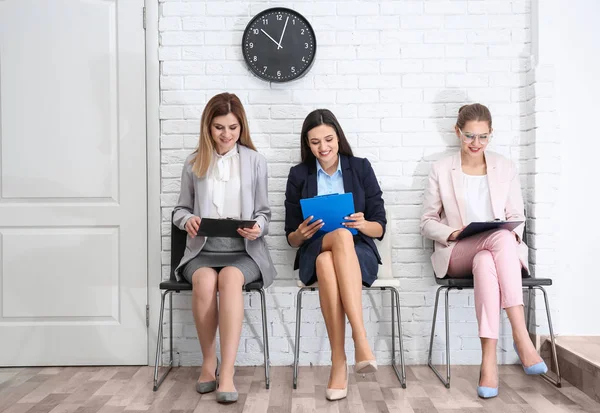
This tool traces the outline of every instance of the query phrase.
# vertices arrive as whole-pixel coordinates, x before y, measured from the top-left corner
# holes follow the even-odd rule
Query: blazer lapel
[[[465,202],[463,184],[462,176],[461,159],[460,152],[458,152],[453,159],[452,169],[451,173],[454,190],[455,195],[462,223],[466,226],[466,219]]]
[[[308,172],[306,188],[307,192],[305,197],[310,198],[317,196],[318,192],[317,182],[317,178],[316,159],[314,163],[308,165]]]
[[[487,154],[483,153],[486,159],[488,184],[490,193],[490,200],[495,219],[503,219],[505,218],[501,208],[497,204],[496,199],[497,201],[498,180],[496,160],[492,153]]]
[[[247,220],[252,219],[252,216],[254,208],[254,199],[252,195],[253,191],[253,178],[255,171],[251,166],[250,160],[248,156],[248,149],[242,145],[238,145],[240,164],[241,210],[241,218]]]
[[[208,193],[207,177],[196,180],[197,184],[196,190],[198,194],[202,194],[202,196],[196,198],[200,199],[199,205],[200,209],[199,213],[200,217],[204,217],[207,212],[211,210],[210,206],[212,202],[212,198],[204,194]]]
[[[344,193],[353,193],[354,190],[351,167],[348,157],[340,154],[339,157],[340,158],[342,174],[344,186]]]

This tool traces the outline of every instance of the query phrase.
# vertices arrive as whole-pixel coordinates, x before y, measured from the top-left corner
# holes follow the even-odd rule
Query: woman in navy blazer
[[[363,318],[362,297],[362,285],[370,286],[377,277],[378,266],[382,261],[372,238],[383,239],[386,226],[386,218],[382,193],[373,170],[368,160],[354,156],[342,129],[332,112],[324,108],[310,113],[305,120],[301,132],[301,163],[291,168],[287,182],[285,206],[286,210],[285,229],[288,242],[292,247],[299,247],[293,268],[300,270],[300,280],[307,286],[318,280],[321,308],[329,336],[332,353],[332,369],[326,395],[329,400],[343,399],[347,394],[347,365],[344,345],[345,339],[345,315],[350,322],[355,346],[356,373],[376,372],[377,365],[366,336]],[[357,229],[358,234],[354,236],[345,228],[326,233],[320,230],[324,224],[319,219],[312,223],[313,216],[304,220],[300,205],[300,199],[340,192],[353,194],[355,213],[346,218],[345,227]]]

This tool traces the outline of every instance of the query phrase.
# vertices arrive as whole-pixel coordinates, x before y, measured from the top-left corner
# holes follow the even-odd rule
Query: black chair
[[[173,338],[172,297],[172,292],[191,291],[193,286],[185,280],[179,281],[176,279],[175,270],[183,257],[186,246],[186,241],[187,233],[172,224],[171,227],[171,254],[170,273],[169,280],[160,283],[159,287],[162,292],[156,353],[153,390],[157,391],[173,366]],[[267,328],[266,302],[262,279],[248,284],[243,287],[244,292],[250,292],[254,291],[259,293],[261,298],[262,324],[263,333],[264,353],[265,385],[268,390],[270,386],[269,367],[270,360],[269,357],[269,348]],[[170,360],[168,364],[167,369],[159,379],[159,368],[163,346],[163,320],[166,295],[169,295],[169,318]]]
[[[441,286],[437,289],[434,310],[428,356],[428,365],[442,382],[446,388],[450,388],[450,359],[449,336],[449,292],[452,290],[474,289],[474,281],[472,275],[468,278],[450,278],[447,276],[443,278],[439,278],[434,275],[436,283]],[[551,342],[552,357],[554,365],[556,369],[556,380],[544,373],[543,377],[551,383],[558,387],[561,387],[561,377],[558,362],[553,329],[547,294],[544,287],[552,285],[552,280],[547,278],[536,278],[532,277],[523,269],[522,287],[528,291],[528,297],[526,319],[526,325],[529,332],[533,295],[535,289],[542,291],[544,297]],[[445,380],[432,363],[432,351],[440,292],[445,290],[445,328],[446,338],[445,342],[446,346],[446,377]]]

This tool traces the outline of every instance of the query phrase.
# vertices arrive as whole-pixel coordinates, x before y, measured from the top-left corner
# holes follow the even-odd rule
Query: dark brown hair
[[[486,106],[479,103],[475,103],[471,104],[465,105],[459,109],[458,114],[456,125],[460,129],[464,128],[465,124],[470,121],[487,121],[489,126],[490,130],[492,129],[492,119],[491,114],[489,110]]]
[[[240,128],[240,135],[238,143],[251,149],[256,150],[250,136],[247,119],[244,108],[240,100],[235,94],[227,93],[221,93],[211,98],[204,109],[201,120],[199,142],[196,151],[196,156],[193,160],[192,170],[199,179],[205,176],[212,160],[213,150],[215,144],[211,134],[211,125],[214,118],[232,113],[235,115],[238,120]]]
[[[353,153],[349,143],[335,115],[329,109],[317,109],[310,113],[309,114],[304,121],[301,132],[301,156],[302,162],[307,163],[315,162],[315,157],[310,148],[308,137],[308,132],[314,128],[321,125],[327,125],[333,128],[339,140],[338,147],[338,153],[347,156],[353,156]]]

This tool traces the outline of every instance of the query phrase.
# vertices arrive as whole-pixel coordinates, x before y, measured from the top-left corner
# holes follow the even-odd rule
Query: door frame
[[[148,292],[147,303],[149,310],[149,325],[147,329],[148,339],[148,365],[154,365],[154,358],[156,349],[160,303],[160,291],[158,286],[162,279],[161,247],[162,227],[161,202],[160,194],[161,182],[160,120],[159,116],[160,94],[159,33],[158,29],[159,7],[158,0],[145,0],[145,18],[146,30],[145,34],[146,74],[146,122],[147,144],[147,225],[147,266]]]

